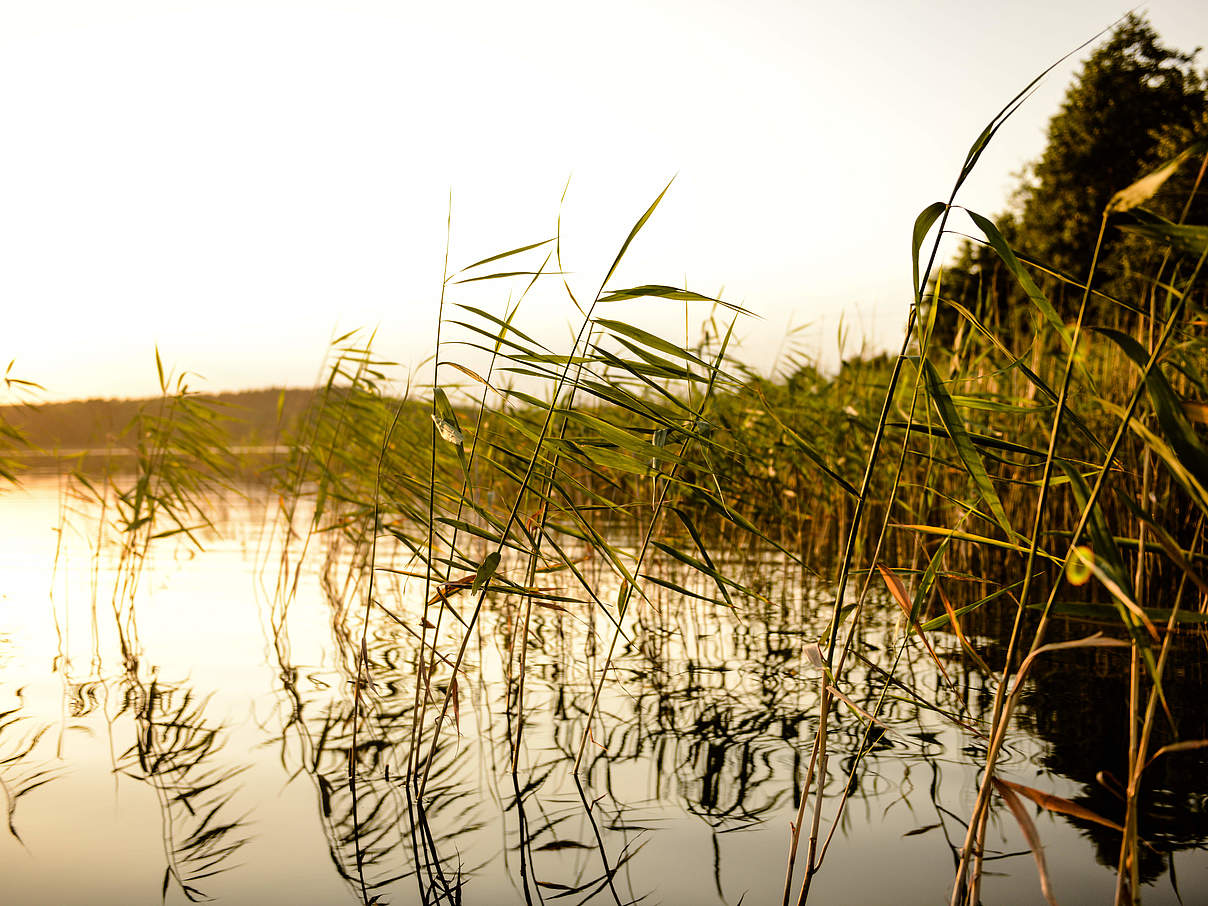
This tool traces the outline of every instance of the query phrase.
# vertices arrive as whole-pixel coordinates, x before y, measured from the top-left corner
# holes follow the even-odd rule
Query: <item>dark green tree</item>
[[[1145,19],[1130,13],[1083,65],[1056,115],[1050,120],[1045,151],[1031,169],[1031,177],[1019,191],[1020,229],[1016,239],[1032,254],[1059,270],[1083,279],[1089,267],[1103,211],[1111,197],[1154,164],[1153,153],[1166,132],[1190,130],[1203,116],[1206,102],[1204,78],[1194,69],[1194,55],[1164,47]]]
[[[1104,209],[1114,194],[1203,134],[1208,121],[1208,81],[1195,67],[1196,52],[1186,53],[1166,47],[1145,18],[1130,13],[1082,64],[1059,109],[1049,122],[1045,151],[1027,170],[1013,198],[1012,211],[995,219],[1007,240],[1022,256],[1077,281],[1087,279]],[[991,327],[1008,318],[1020,294],[991,250],[967,242],[945,274],[942,295],[966,306]],[[1144,271],[1145,263],[1136,259],[1144,246],[1123,240],[1124,234],[1110,225],[1104,237],[1095,278],[1096,287],[1112,294],[1127,294],[1137,289],[1135,275]],[[1147,207],[1174,220],[1181,216],[1194,175],[1194,165],[1167,183]],[[1062,281],[1036,273],[1060,315],[1073,318],[1082,293]],[[959,314],[950,310],[939,319],[938,337],[950,340],[959,328]],[[1188,222],[1205,222],[1208,209],[1202,195],[1189,213]]]

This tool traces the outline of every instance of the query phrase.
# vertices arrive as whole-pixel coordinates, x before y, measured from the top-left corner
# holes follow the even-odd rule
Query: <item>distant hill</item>
[[[121,435],[142,406],[154,403],[156,398],[130,399],[103,399],[99,398],[28,406],[0,406],[0,419],[20,431],[34,449],[51,454],[60,451],[96,450],[129,443]],[[296,424],[315,394],[314,389],[271,388],[218,394],[199,394],[201,398],[218,403],[230,418],[226,423],[230,445],[235,446],[257,446],[275,443],[280,431]]]

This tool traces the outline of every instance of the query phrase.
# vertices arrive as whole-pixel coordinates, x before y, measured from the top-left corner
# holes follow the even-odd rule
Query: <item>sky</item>
[[[407,372],[432,355],[446,250],[451,272],[486,256],[560,234],[566,279],[579,299],[592,299],[632,225],[671,180],[671,187],[609,285],[671,284],[722,297],[755,313],[736,325],[739,357],[769,373],[792,344],[825,365],[858,351],[897,347],[910,300],[910,230],[918,211],[947,194],[972,141],[1001,106],[1042,70],[1117,20],[1129,8],[1102,0],[908,0],[835,3],[695,0],[424,3],[368,0],[0,0],[0,298],[6,315],[0,357],[14,376],[42,384],[39,400],[145,395],[157,392],[156,356],[204,390],[313,385],[332,337],[352,329],[376,330],[375,350]],[[996,139],[957,201],[988,216],[1004,210],[1020,169],[1043,150],[1044,131],[1086,50],[1056,69]],[[1184,51],[1208,43],[1208,2],[1156,0],[1141,8],[1166,43]],[[556,278],[526,297],[518,323],[564,349],[577,313]],[[614,313],[677,339],[692,339],[708,310],[646,300]],[[517,280],[451,286],[445,300],[500,311],[524,286]]]

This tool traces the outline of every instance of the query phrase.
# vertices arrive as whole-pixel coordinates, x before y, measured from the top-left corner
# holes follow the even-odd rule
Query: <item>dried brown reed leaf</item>
[[[1006,780],[996,779],[996,783],[999,783],[1026,797],[1040,806],[1050,811],[1069,815],[1089,821],[1123,832],[1124,828],[1120,825],[1070,800],[1033,788]]]
[[[1076,558],[1082,562],[1118,602],[1142,624],[1155,642],[1160,642],[1160,637],[1156,627],[1145,612],[1136,602],[1128,591],[1106,570],[1100,565],[1094,554],[1084,547],[1074,548],[1072,559]]]
[[[490,389],[495,390],[490,382],[473,370],[454,362],[445,362],[442,363],[459,371]]]
[[[588,562],[593,558],[594,554],[593,549],[589,548],[585,553],[572,559],[567,559],[549,562],[536,567],[534,572],[538,574],[557,572],[571,568],[576,565]]]
[[[937,585],[937,589],[942,603],[946,611],[955,634],[963,647],[970,655],[981,670],[987,675],[991,675],[992,671],[983,659],[973,647],[964,634],[955,611],[942,587]]]
[[[1008,783],[993,776],[994,786],[1002,797],[1018,823],[1036,860],[1041,888],[1047,902],[1053,906],[1058,906],[1049,879],[1041,842],[1035,826],[1027,811]]]
[[[947,681],[951,684],[951,679],[918,621],[912,614],[912,603],[904,584],[899,577],[883,564],[877,564],[877,568],[880,572],[891,594],[905,613],[918,635],[923,642],[929,654]]]
[[[1190,421],[1208,424],[1208,402],[1188,400],[1181,400],[1183,412]]]
[[[546,511],[546,505],[544,504],[534,510],[526,520],[525,525],[529,534],[532,534],[540,520],[543,519]]]
[[[825,669],[825,660],[820,647],[819,643],[810,643],[804,647],[804,652],[809,663],[815,668],[820,670]]]
[[[859,715],[870,722],[878,725],[887,731],[893,732],[890,726],[855,703],[848,697],[842,693],[832,684],[828,682],[826,685],[827,690],[839,700],[845,704]]]
[[[1200,153],[1204,148],[1204,142],[1197,142],[1166,163],[1115,194],[1110,200],[1106,209],[1107,213],[1127,211],[1149,200],[1175,172],[1181,164],[1193,155]]]
[[[1127,794],[1123,786],[1118,779],[1109,771],[1100,770],[1096,774],[1096,780],[1100,786],[1115,796],[1122,801],[1126,800]]]
[[[471,575],[444,583],[437,587],[436,591],[428,601],[428,605],[433,605],[442,602],[447,602],[449,598],[453,593],[470,588],[475,576]]]

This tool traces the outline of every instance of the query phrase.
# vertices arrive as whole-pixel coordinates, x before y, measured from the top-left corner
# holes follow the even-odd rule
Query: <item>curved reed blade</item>
[[[1013,788],[997,777],[993,777],[992,782],[1018,823],[1031,850],[1036,861],[1042,893],[1050,906],[1058,906],[1048,874],[1043,845],[1031,817],[1020,801]]]

